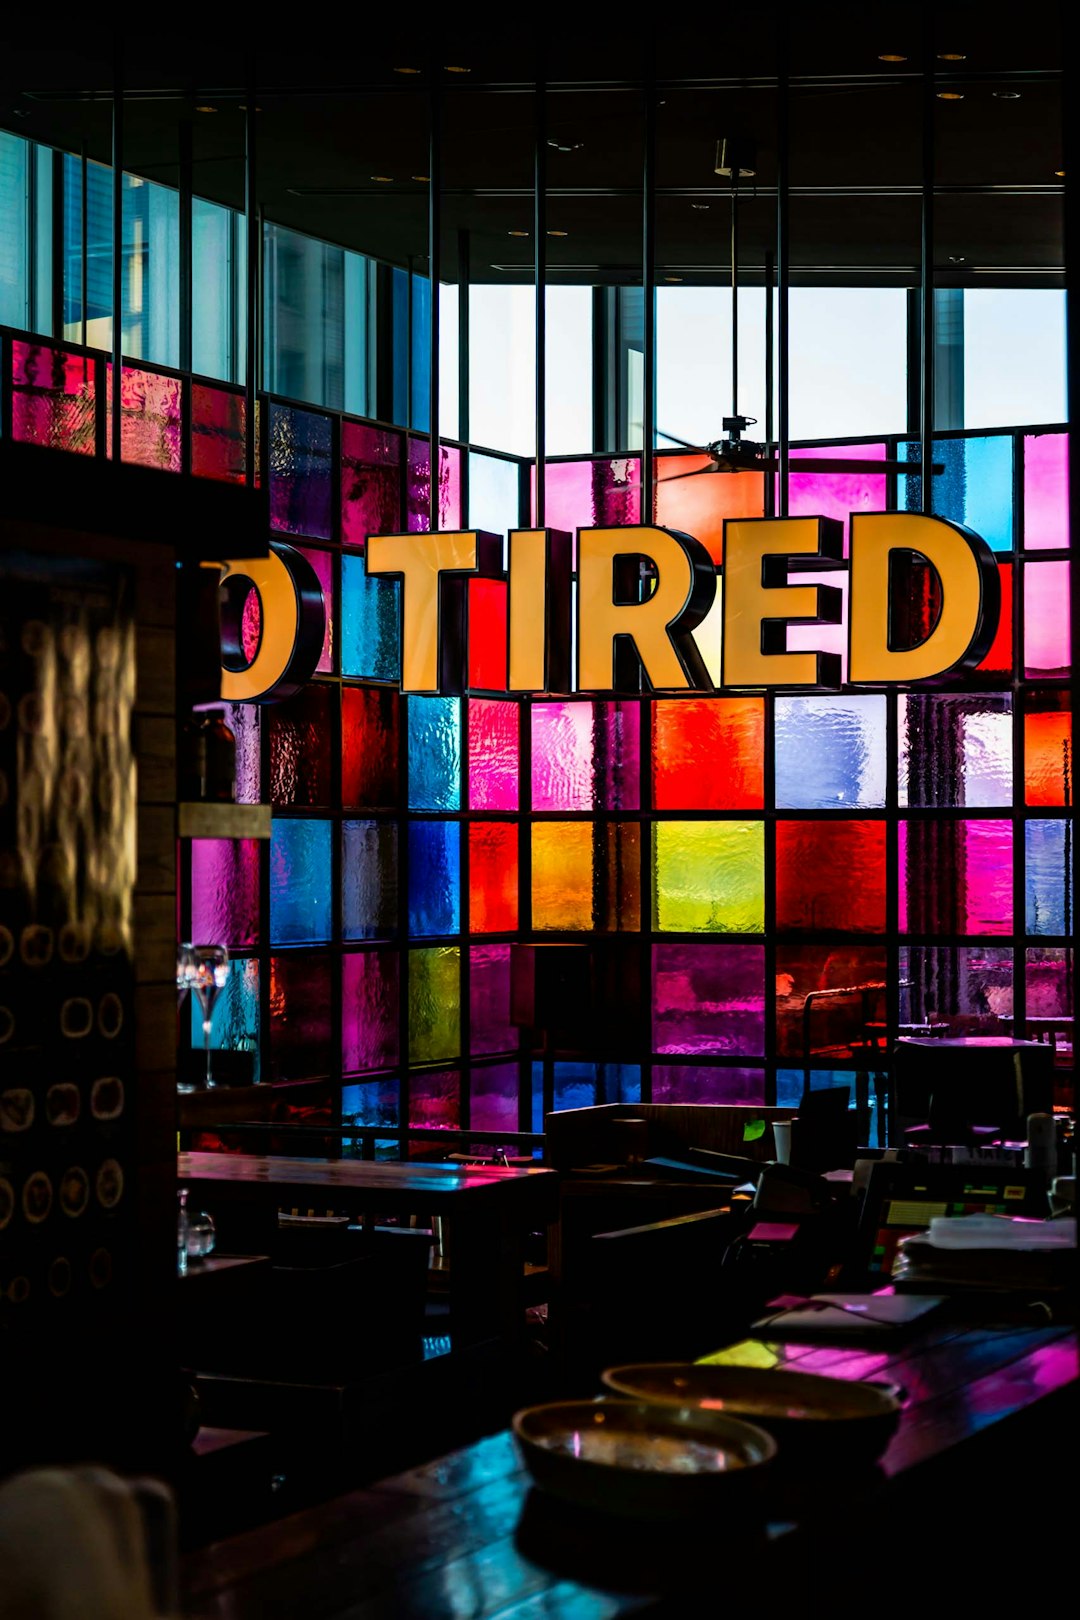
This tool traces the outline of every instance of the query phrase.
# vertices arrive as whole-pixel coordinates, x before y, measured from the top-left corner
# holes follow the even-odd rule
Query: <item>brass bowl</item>
[[[729,1416],[758,1425],[774,1437],[785,1457],[814,1455],[820,1460],[871,1463],[882,1455],[898,1426],[901,1410],[899,1393],[882,1385],[789,1370],[692,1363],[652,1363],[614,1367],[601,1374],[605,1387],[621,1397]]]
[[[641,1518],[679,1519],[729,1507],[754,1495],[776,1452],[776,1442],[761,1429],[728,1415],[695,1409],[691,1404],[653,1404],[639,1400],[578,1400],[525,1408],[513,1417],[513,1431],[525,1463],[537,1487],[581,1507]]]

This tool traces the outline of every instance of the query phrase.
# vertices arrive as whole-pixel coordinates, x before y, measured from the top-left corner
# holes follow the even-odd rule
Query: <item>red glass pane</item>
[[[369,427],[361,423],[346,421],[342,423],[341,454],[341,531],[343,544],[363,546],[370,534],[391,534],[401,531],[402,478],[401,469],[402,440],[399,434]]]
[[[199,383],[193,383],[191,395],[191,460],[193,475],[224,481],[245,482],[245,400],[242,395]]]
[[[518,926],[518,865],[516,824],[508,822],[473,822],[469,830],[469,926],[473,933],[511,932]]]
[[[329,806],[331,799],[331,686],[312,683],[287,701],[269,706],[270,750],[270,800],[275,805]]]
[[[776,927],[787,932],[882,931],[885,926],[885,822],[876,821],[836,820],[823,821],[783,820],[776,825]]]
[[[779,945],[776,954],[776,1023],[778,1056],[802,1063],[809,1057],[841,1065],[859,1056],[881,1061],[881,1037],[886,1016],[886,953],[884,945],[848,945],[830,946]]]
[[[398,692],[386,688],[343,686],[342,691],[342,800],[344,808],[391,809],[397,805],[399,797],[400,699]]]
[[[1072,720],[1068,694],[1063,691],[1029,695],[1024,720],[1025,771],[1025,803],[1034,806],[1072,806],[1075,802],[1074,767],[1072,757]]]
[[[978,667],[980,671],[989,674],[1011,674],[1013,665],[1013,566],[1010,562],[998,561],[1001,596],[1001,608],[997,631],[989,652]]]
[[[12,379],[11,436],[16,441],[91,455],[95,454],[95,377],[93,360],[54,349],[46,345],[16,341],[12,345]]]
[[[328,1074],[336,1067],[331,1038],[331,990],[329,957],[324,953],[299,952],[275,956],[270,958],[270,1061],[273,1080],[290,1080]]]
[[[120,408],[121,412],[121,456],[123,461],[175,472],[181,471],[182,409],[182,383],[179,379],[124,365],[121,372]],[[106,364],[106,454],[112,456],[112,362]]]
[[[507,663],[507,585],[499,580],[473,579],[468,582],[468,687],[472,690],[506,691],[508,682]]]
[[[764,803],[764,700],[759,697],[656,701],[653,705],[654,804],[657,809],[760,809]]]

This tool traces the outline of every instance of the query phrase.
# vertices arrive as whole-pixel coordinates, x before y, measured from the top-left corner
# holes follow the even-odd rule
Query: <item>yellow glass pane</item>
[[[460,1049],[460,952],[458,947],[443,946],[409,951],[408,963],[409,1060],[416,1063],[438,1061],[458,1056]]]
[[[539,822],[532,827],[532,927],[539,931],[632,931],[640,928],[640,829],[635,823]]]
[[[653,869],[654,911],[659,931],[753,933],[764,931],[764,830],[762,822],[664,822],[656,822]]]

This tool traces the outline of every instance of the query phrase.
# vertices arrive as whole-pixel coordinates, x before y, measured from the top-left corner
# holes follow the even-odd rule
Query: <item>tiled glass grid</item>
[[[1068,590],[1063,435],[981,435],[976,458],[1013,465],[1007,508],[991,515],[1004,589],[1002,629],[980,671],[943,691],[596,699],[510,699],[474,677],[496,666],[469,653],[475,696],[431,699],[398,695],[396,587],[365,580],[356,548],[408,510],[405,470],[417,464],[387,430],[344,423],[369,438],[371,526],[356,511],[358,484],[341,475],[342,512],[329,541],[304,546],[329,590],[333,628],[318,679],[295,701],[255,716],[276,823],[261,883],[271,936],[252,922],[251,880],[236,883],[238,946],[251,948],[262,1013],[265,1079],[323,1075],[341,1086],[342,1115],[359,1123],[538,1128],[543,1108],[599,1100],[796,1101],[808,1068],[815,1087],[885,1067],[884,1029],[944,1020],[956,1031],[1019,1028],[1026,1018],[1070,1016],[1072,899],[1066,866],[1073,790],[1067,632],[1059,607]],[[639,938],[652,1037],[638,1064],[557,1063],[549,1099],[507,1020],[510,939],[569,939],[621,930]],[[567,469],[561,522],[627,521],[625,457],[609,476],[605,463],[551,463],[548,500]],[[943,516],[968,518],[964,445],[946,453],[957,469],[935,501]],[[916,493],[889,487],[889,506],[915,504]],[[822,990],[851,992],[813,1000],[807,1051],[806,996]],[[472,619],[491,630],[487,604]]]

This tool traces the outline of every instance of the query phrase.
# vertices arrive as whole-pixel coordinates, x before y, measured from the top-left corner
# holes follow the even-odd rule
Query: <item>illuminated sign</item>
[[[400,581],[402,691],[420,693],[461,692],[467,680],[468,583],[471,578],[504,579],[507,585],[509,691],[514,692],[611,692],[639,690],[638,673],[652,691],[715,691],[694,633],[714,608],[722,617],[721,690],[770,687],[826,689],[840,685],[840,659],[834,652],[790,650],[787,632],[794,626],[835,626],[842,622],[842,590],[829,577],[848,578],[848,685],[926,682],[979,665],[990,650],[1000,614],[1000,582],[995,557],[980,536],[958,524],[915,513],[853,514],[849,559],[843,557],[842,528],[835,520],[811,517],[728,520],[724,526],[723,602],[716,604],[718,573],[702,543],[686,534],[650,525],[579,529],[575,636],[570,536],[557,530],[518,530],[510,533],[504,574],[502,540],[481,530],[370,536],[364,560],[369,578]],[[290,694],[313,674],[322,648],[325,620],[317,577],[302,554],[275,541],[268,560],[228,562],[223,579],[223,695],[233,701],[270,701]],[[913,638],[900,632],[916,578],[937,615]],[[253,655],[245,657],[242,618],[253,587],[259,594],[261,628]]]

